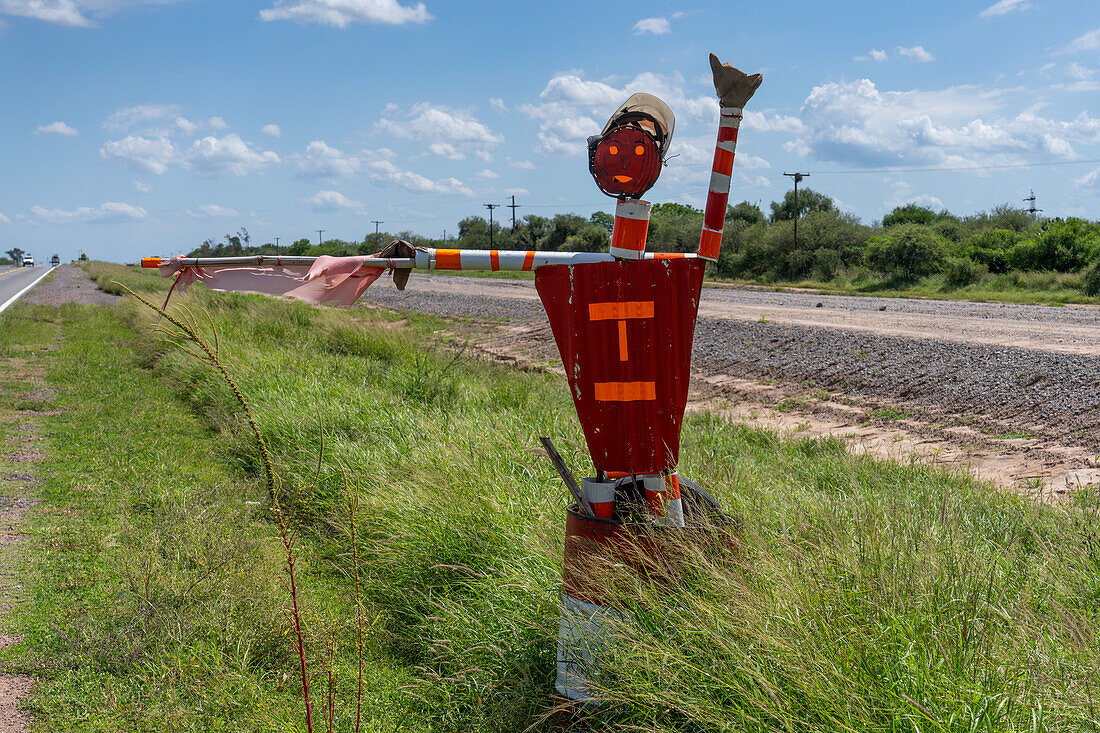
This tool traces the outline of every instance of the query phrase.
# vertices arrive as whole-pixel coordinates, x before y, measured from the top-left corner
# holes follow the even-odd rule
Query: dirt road
[[[807,435],[834,435],[845,439],[856,449],[891,458],[918,457],[946,465],[964,467],[1002,485],[1057,497],[1082,484],[1100,483],[1100,465],[1095,461],[1100,435],[1100,309],[911,300],[705,288],[695,337],[692,406],[717,410],[737,419]],[[549,365],[557,364],[552,337],[532,282],[415,275],[405,293],[379,282],[367,297],[379,305],[478,319],[472,332],[483,349],[503,357]]]

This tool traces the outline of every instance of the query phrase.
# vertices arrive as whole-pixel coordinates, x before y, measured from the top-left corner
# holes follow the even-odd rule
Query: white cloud
[[[480,171],[475,176],[480,179],[487,180],[497,179],[501,176],[490,169],[487,168]]]
[[[540,130],[537,135],[536,151],[547,155],[575,155],[583,152],[587,146],[586,141],[589,136],[599,134],[601,127],[598,122],[586,116],[575,118],[563,118],[547,120],[540,124]]]
[[[530,191],[524,188],[509,188],[505,189],[505,193],[509,195],[520,196],[526,196],[530,195]]]
[[[2,213],[0,213],[0,224],[11,224],[11,219],[6,216]]]
[[[1096,189],[1100,194],[1100,166],[1090,172],[1074,180],[1074,185],[1078,188],[1087,188]]]
[[[979,17],[986,18],[1003,15],[1007,14],[1014,11],[1022,11],[1034,6],[1027,0],[999,0],[979,13]]]
[[[312,23],[323,24],[343,28],[352,23],[359,22],[363,23],[399,25],[407,23],[423,23],[433,19],[422,2],[409,6],[402,5],[396,0],[276,0],[274,7],[260,11],[260,18],[265,21],[290,20],[305,24]]]
[[[192,135],[199,129],[200,125],[181,116],[177,116],[173,123],[176,128],[185,135]]]
[[[474,150],[474,156],[478,159],[482,161],[487,163],[492,162],[493,159],[491,153],[484,149]]]
[[[0,0],[0,15],[11,15],[36,19],[65,26],[89,28],[97,26],[94,20],[131,6],[152,5],[164,5],[176,0]]]
[[[311,205],[315,210],[322,211],[357,210],[362,209],[362,204],[349,199],[335,190],[323,190],[318,192],[314,195],[304,201]]]
[[[261,128],[261,133],[276,138],[281,138],[281,130],[279,126],[275,124],[268,124]]]
[[[78,135],[78,131],[74,128],[62,121],[57,121],[48,125],[40,126],[35,130],[35,135],[52,134],[64,136],[72,136],[74,137]]]
[[[281,162],[278,155],[272,151],[258,151],[233,132],[221,138],[209,136],[196,140],[186,154],[182,156],[183,166],[201,175],[216,175],[227,172],[241,177]]]
[[[238,216],[238,212],[231,208],[215,204],[208,204],[197,207],[197,210],[185,210],[185,214],[194,218],[228,218]]]
[[[393,186],[415,193],[456,194],[467,196],[473,196],[473,191],[465,186],[461,181],[452,177],[435,181],[413,172],[401,170],[390,160],[385,158],[370,161],[366,164],[369,177],[374,181],[382,185]]]
[[[135,179],[133,182],[134,187],[137,192],[145,194],[152,192],[153,188],[151,185],[145,182],[138,179]]]
[[[464,160],[466,156],[462,153],[453,145],[449,143],[431,143],[428,148],[429,152],[437,156],[452,160]]]
[[[397,137],[416,140],[447,140],[453,142],[495,145],[504,141],[503,137],[494,133],[467,111],[432,105],[427,103],[413,105],[402,119],[381,118],[375,125],[377,129],[389,132]],[[399,112],[397,108],[389,107],[386,113]]]
[[[208,120],[208,124],[213,130],[220,131],[228,128],[228,124],[222,118],[218,116],[214,116]]]
[[[1065,47],[1065,52],[1071,53],[1096,50],[1100,49],[1100,28],[1096,28],[1080,36]]]
[[[500,112],[507,112],[508,110],[507,106],[501,98],[493,97],[495,98],[490,98],[490,107]]]
[[[107,202],[98,207],[80,207],[70,210],[54,209],[37,206],[31,207],[31,212],[35,218],[41,222],[58,224],[115,221],[140,220],[148,218],[148,212],[141,207],[119,202]]]
[[[651,18],[645,18],[636,22],[633,28],[636,35],[640,35],[647,32],[656,35],[663,35],[671,32],[669,19],[660,17],[655,17]]]
[[[1035,157],[1073,159],[1072,143],[1100,144],[1100,120],[1083,112],[1072,120],[1060,121],[1037,116],[1037,108],[1027,109],[1010,118],[999,115],[1004,93],[998,90],[984,91],[974,86],[960,86],[937,91],[879,91],[868,78],[849,83],[829,83],[814,88],[804,102],[801,113],[806,132],[784,145],[785,149],[818,159],[870,167],[901,165],[963,165],[1012,163]]]
[[[889,56],[885,50],[875,49],[870,49],[867,55],[854,57],[854,60],[859,61],[865,61],[872,60],[876,62],[886,62]]]
[[[125,131],[136,124],[170,117],[179,114],[180,108],[176,105],[154,104],[142,104],[120,110],[110,115],[103,125],[106,129],[117,131]]]
[[[801,120],[795,117],[776,114],[769,115],[763,112],[756,112],[746,109],[743,113],[742,128],[750,131],[771,132],[801,133],[805,129]]]
[[[120,140],[107,142],[99,152],[105,160],[112,160],[124,166],[158,175],[162,175],[168,170],[168,166],[178,159],[178,152],[170,140],[164,137],[151,139],[132,135]]]
[[[509,160],[509,164],[511,167],[523,170],[533,170],[536,168],[535,164],[531,161],[527,160],[523,160],[515,161]]]
[[[917,196],[911,197],[904,202],[906,204],[913,204],[939,211],[947,209],[942,200],[935,196],[927,194],[923,194]]]
[[[899,46],[895,48],[899,56],[911,59],[918,62],[931,62],[935,60],[934,56],[928,52],[921,46],[916,46],[908,48]]]
[[[348,155],[336,148],[328,145],[323,141],[311,141],[307,147],[305,155],[297,157],[298,175],[303,178],[346,179],[354,176],[360,171],[361,161],[354,155]]]

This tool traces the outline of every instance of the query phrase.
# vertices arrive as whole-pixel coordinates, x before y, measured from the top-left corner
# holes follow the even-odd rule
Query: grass
[[[1100,299],[1088,296],[1083,292],[1080,273],[1030,272],[1015,271],[1002,274],[986,274],[976,283],[958,289],[945,285],[942,275],[931,276],[914,283],[905,283],[888,280],[867,280],[843,274],[832,280],[825,281],[812,279],[786,282],[764,282],[752,280],[716,278],[714,283],[758,287],[764,286],[780,290],[790,288],[803,289],[825,294],[864,295],[883,297],[918,298],[1051,305],[1086,304],[1094,305],[1100,303]]]
[[[1086,489],[1062,506],[1038,505],[955,473],[849,454],[839,440],[784,439],[703,413],[686,418],[680,471],[710,488],[743,525],[743,550],[734,560],[714,551],[691,554],[673,579],[632,578],[621,587],[629,617],[619,646],[595,675],[609,704],[593,727],[645,731],[1095,731],[1100,662],[1100,496]],[[562,379],[520,372],[432,347],[440,321],[414,318],[401,328],[374,311],[346,311],[196,289],[173,303],[206,313],[219,332],[220,354],[252,405],[299,532],[301,588],[316,690],[334,635],[339,729],[348,730],[355,684],[355,602],[348,512],[354,512],[367,625],[365,688],[368,730],[514,730],[547,728],[557,630],[565,492],[549,463],[533,454],[539,434],[551,435],[573,466],[586,466],[584,444]],[[48,378],[64,413],[45,420],[49,459],[42,467],[42,513],[34,520],[34,600],[15,619],[28,642],[2,658],[39,676],[34,706],[47,730],[303,730],[277,532],[270,522],[260,459],[233,399],[217,375],[148,330],[151,314],[126,301],[110,308],[16,306],[1,317],[0,358],[16,358],[62,334],[61,349],[48,356]]]

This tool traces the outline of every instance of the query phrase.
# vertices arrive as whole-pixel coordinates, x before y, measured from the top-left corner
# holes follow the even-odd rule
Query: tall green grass
[[[953,473],[850,455],[837,440],[786,440],[700,413],[685,421],[681,471],[710,489],[743,526],[743,550],[737,558],[703,552],[688,555],[675,580],[636,578],[622,590],[629,620],[619,630],[622,641],[594,675],[608,703],[590,724],[608,729],[666,731],[1075,731],[1095,729],[1100,662],[1095,634],[1100,603],[1100,500],[1089,490],[1064,506],[1042,506]],[[177,302],[208,314],[220,337],[221,355],[249,399],[288,493],[285,499],[301,526],[307,618],[315,631],[307,641],[320,664],[328,634],[336,632],[340,709],[347,727],[356,642],[348,506],[355,507],[368,626],[368,672],[374,704],[394,711],[374,725],[433,730],[517,730],[550,726],[566,493],[546,460],[535,453],[538,435],[552,435],[570,462],[583,469],[586,455],[564,382],[554,376],[516,372],[440,348],[439,322],[414,318],[401,328],[376,313],[318,308],[251,295],[215,294],[196,289]],[[130,303],[102,315],[134,357],[116,367],[126,379],[153,379],[159,394],[198,417],[208,437],[188,437],[205,448],[182,464],[170,460],[157,481],[167,491],[200,466],[214,466],[241,482],[249,499],[260,499],[260,460],[229,392],[210,370],[146,330],[152,316]],[[294,671],[285,638],[245,667],[257,681]],[[144,580],[159,594],[172,583],[193,542],[184,536]],[[288,689],[256,682],[240,709],[253,710],[274,694],[285,726]],[[206,627],[212,648],[229,649],[244,631],[216,620]],[[146,529],[177,514],[170,493],[148,505]],[[168,456],[154,427],[141,421],[144,439]],[[218,534],[255,532],[230,523],[203,530]],[[88,608],[92,632],[113,613]],[[123,671],[161,659],[138,651]],[[170,605],[149,613],[162,624],[176,611]],[[257,578],[271,578],[272,567],[256,564]],[[63,387],[72,375],[53,375]]]

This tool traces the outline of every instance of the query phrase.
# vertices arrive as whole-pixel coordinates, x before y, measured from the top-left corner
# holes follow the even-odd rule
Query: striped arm
[[[716,261],[719,255],[732,173],[739,127],[742,117],[742,109],[733,107],[722,107],[718,134],[706,207],[698,252],[699,256],[710,261]]]

